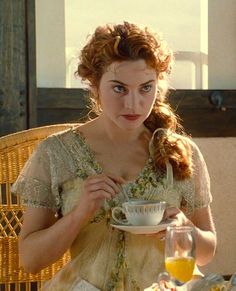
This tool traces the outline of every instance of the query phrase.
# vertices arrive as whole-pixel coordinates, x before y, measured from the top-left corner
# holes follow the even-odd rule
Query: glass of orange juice
[[[182,283],[189,281],[192,277],[193,272],[195,264],[195,241],[194,237],[193,228],[189,226],[169,226],[166,233],[165,248],[165,267],[167,271],[173,279],[180,281]]]

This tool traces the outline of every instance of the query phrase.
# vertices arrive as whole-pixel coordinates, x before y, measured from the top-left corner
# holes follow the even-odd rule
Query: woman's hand
[[[166,219],[171,218],[175,218],[174,225],[179,226],[190,226],[194,228],[195,237],[196,243],[196,262],[199,266],[203,266],[211,261],[215,253],[216,245],[216,236],[215,229],[212,217],[210,206],[209,206],[198,209],[196,209],[191,217],[191,220],[187,218],[185,214],[181,210],[177,208],[170,208],[166,209],[164,217]]]
[[[84,181],[83,188],[78,205],[76,206],[74,210],[83,220],[88,221],[102,205],[105,199],[110,200],[116,196],[120,191],[120,184],[124,183],[124,180],[120,177],[112,175],[98,174],[99,175],[90,176]]]
[[[172,225],[175,226],[193,226],[193,224],[185,215],[179,208],[173,207],[171,207],[166,209],[163,216],[163,220],[167,220],[169,219],[173,220]],[[154,234],[158,239],[163,240],[165,239],[166,231],[167,230],[164,230]]]
[[[178,226],[191,226],[193,225],[192,221],[188,219],[184,213],[178,208],[174,207],[171,207],[166,209],[163,217],[163,220],[172,219],[174,219],[173,225]]]

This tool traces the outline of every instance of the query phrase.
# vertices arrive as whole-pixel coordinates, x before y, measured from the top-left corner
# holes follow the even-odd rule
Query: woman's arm
[[[195,230],[196,244],[196,252],[197,264],[200,266],[204,265],[210,262],[213,258],[215,254],[216,249],[217,241],[216,233],[214,223],[213,221],[210,206],[203,208],[195,210],[193,217],[192,215],[191,221]]]
[[[26,271],[33,273],[37,273],[43,268],[53,263],[59,259],[71,245],[83,226],[90,220],[103,203],[104,199],[112,199],[120,190],[117,184],[124,182],[118,177],[114,177],[103,175],[95,175],[87,178],[84,182],[83,187],[78,205],[73,208],[71,212],[59,219],[56,219],[53,211],[49,209],[28,207],[24,215],[23,224],[19,240],[19,249],[21,262]]]
[[[50,209],[27,207],[24,217],[22,229],[19,238],[19,247],[20,261],[26,272],[35,273],[58,260],[66,251],[70,246],[81,228],[82,222],[79,218],[75,220],[75,211],[70,212],[69,214],[60,219],[55,219],[55,213]]]

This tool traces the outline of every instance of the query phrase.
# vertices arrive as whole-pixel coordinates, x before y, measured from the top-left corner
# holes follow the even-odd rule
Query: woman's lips
[[[123,117],[124,118],[128,120],[133,121],[137,120],[140,116],[141,115],[122,115]]]

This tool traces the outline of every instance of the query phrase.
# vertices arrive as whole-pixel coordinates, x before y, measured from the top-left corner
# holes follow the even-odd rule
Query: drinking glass
[[[182,283],[189,281],[192,277],[193,272],[195,264],[195,242],[193,228],[189,226],[169,226],[166,233],[165,248],[165,265],[166,269],[172,278],[172,279],[177,280]]]

